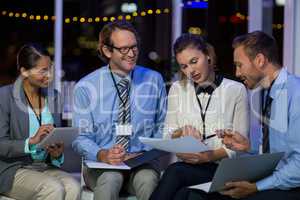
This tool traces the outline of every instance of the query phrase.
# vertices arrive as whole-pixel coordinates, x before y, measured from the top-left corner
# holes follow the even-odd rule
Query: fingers
[[[190,125],[187,125],[183,127],[182,130],[182,135],[185,136],[192,136],[196,138],[197,139],[202,139],[202,136],[200,132],[194,127]]]
[[[114,147],[109,150],[108,149],[107,160],[109,164],[119,164],[124,161],[125,156],[126,152],[125,152],[123,147],[118,145],[115,145]]]
[[[53,125],[48,124],[46,125],[39,126],[41,127],[39,129],[45,132],[50,133],[53,129],[54,128]]]
[[[180,153],[176,154],[178,158],[179,158],[183,161],[187,163],[194,164],[196,164],[208,162],[208,157],[206,153]]]
[[[218,136],[219,138],[232,137],[234,135],[234,131],[233,131],[230,129],[217,129],[219,130],[215,130],[215,132]]]
[[[38,139],[39,137],[39,141],[38,142],[41,140],[50,133],[51,133],[51,132],[53,128],[51,126],[47,126],[43,125],[38,129],[38,131],[36,135]]]
[[[220,193],[223,195],[231,196],[231,197],[237,192],[238,188],[237,189],[238,184],[237,183],[239,182],[227,182],[224,187],[222,191]]]
[[[126,154],[124,160],[128,160],[132,158],[134,158],[142,154],[142,152],[140,153],[134,153]]]
[[[126,153],[125,152],[125,150],[123,146],[119,144],[118,144],[114,146],[108,151],[111,151],[111,153],[116,154]]]

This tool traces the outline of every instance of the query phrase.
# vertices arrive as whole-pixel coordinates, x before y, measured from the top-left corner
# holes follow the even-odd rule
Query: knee
[[[133,181],[133,184],[136,188],[154,190],[154,189],[157,185],[159,180],[159,174],[154,170],[148,169],[144,169],[139,171],[135,174]]]
[[[164,178],[170,177],[171,178],[175,178],[183,174],[184,174],[186,164],[181,162],[176,162],[178,163],[174,163],[169,166],[165,171],[163,175]]]
[[[143,200],[147,199],[148,200],[153,192],[158,183],[159,179],[159,175],[155,170],[149,169],[142,169],[135,174],[133,178],[133,182],[132,182],[135,193],[137,197],[137,199],[141,199]]]
[[[81,187],[78,181],[72,178],[71,178],[65,181],[65,188],[66,196],[69,196],[73,198],[71,199],[77,200],[75,199],[79,199],[81,191]]]
[[[43,181],[42,186],[39,192],[40,194],[40,196],[44,196],[47,197],[52,196],[56,198],[54,199],[64,199],[65,195],[65,189],[63,185],[60,181],[53,178],[50,178]]]
[[[107,186],[111,188],[120,187],[120,189],[123,183],[123,175],[121,173],[117,172],[105,172],[99,176],[97,180],[97,187]]]

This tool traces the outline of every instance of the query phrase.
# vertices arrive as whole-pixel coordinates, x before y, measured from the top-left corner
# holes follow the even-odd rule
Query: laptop
[[[227,182],[234,181],[245,181],[254,182],[259,180],[272,174],[280,160],[284,155],[283,151],[278,153],[264,154],[252,156],[239,157],[235,158],[226,158],[221,161],[217,169],[211,182],[201,184],[189,187],[189,188],[202,190],[209,193],[213,192],[217,192],[222,190]]]

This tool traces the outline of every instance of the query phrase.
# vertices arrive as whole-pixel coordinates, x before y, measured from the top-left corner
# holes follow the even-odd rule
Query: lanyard
[[[121,92],[120,92],[115,79],[110,67],[109,65],[109,68],[112,80],[113,80],[114,86],[117,92],[117,94],[119,98],[122,103],[122,104],[125,108],[125,103],[121,97]],[[131,82],[133,79],[134,69],[131,74]],[[127,113],[124,113],[123,118],[123,124],[125,121],[125,114]],[[130,86],[128,90],[128,94],[129,96],[131,85],[131,83]],[[123,112],[125,112],[125,109],[123,109]]]
[[[36,113],[34,108],[28,97],[28,96],[25,90],[24,91],[25,96],[28,103],[35,115],[37,119],[40,126],[42,125],[42,120],[41,105],[41,92],[39,88],[39,107],[40,115],[39,115]]]
[[[197,92],[196,94],[196,98],[201,112],[201,116],[203,127],[203,138],[205,141],[206,137],[206,127],[205,123],[206,113],[210,103],[212,96],[212,94],[209,95],[209,98],[206,105],[204,112],[203,113],[203,108],[201,103],[197,95]]]

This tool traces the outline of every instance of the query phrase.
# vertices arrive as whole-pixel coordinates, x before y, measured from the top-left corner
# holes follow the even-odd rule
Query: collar
[[[279,73],[277,77],[274,81],[272,86],[271,87],[269,96],[273,99],[275,99],[278,94],[278,90],[282,89],[285,85],[287,80],[288,74],[287,70],[285,68],[281,68]]]
[[[110,74],[111,72],[113,76],[117,84],[118,83],[123,79],[126,78],[129,82],[130,84],[133,74],[133,70],[128,74],[124,77],[119,75],[111,70],[110,66],[108,64],[107,67]]]
[[[206,93],[210,95],[211,95],[216,88],[219,87],[223,80],[223,76],[218,74],[217,75],[216,73],[214,82],[208,85],[204,86],[199,86],[198,84],[194,83],[195,91],[196,91],[196,95],[200,95],[202,93]]]

